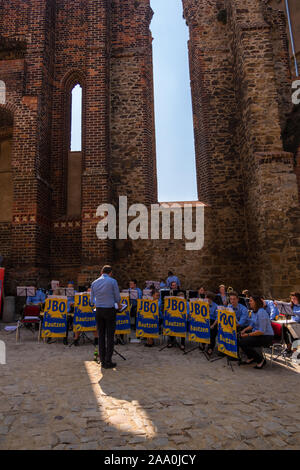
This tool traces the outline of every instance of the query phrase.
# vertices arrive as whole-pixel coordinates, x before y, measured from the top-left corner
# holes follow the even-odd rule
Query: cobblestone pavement
[[[8,334],[1,329],[0,340],[6,341],[7,353],[7,364],[0,367],[0,449],[103,449],[107,450],[156,449],[300,449],[299,377],[300,368],[276,364],[259,371],[250,366],[239,367],[235,362],[232,371],[224,359],[210,364],[198,350],[185,356],[177,349],[169,349],[159,352],[159,347],[145,348],[142,343],[118,346],[117,350],[126,356],[126,362],[114,355],[118,365],[116,370],[103,370],[93,360],[94,347],[88,344],[70,348],[63,345],[61,341],[52,344],[38,343],[29,331],[22,331],[22,343],[15,345],[15,334]]]

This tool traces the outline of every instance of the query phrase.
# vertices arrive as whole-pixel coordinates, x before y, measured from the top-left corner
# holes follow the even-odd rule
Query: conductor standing
[[[91,288],[91,294],[90,298],[91,302],[95,304],[96,308],[96,320],[99,338],[98,347],[99,345],[99,355],[102,368],[108,369],[116,367],[116,363],[112,363],[112,358],[114,346],[114,337],[116,326],[116,304],[120,307],[121,298],[117,281],[112,278],[112,270],[111,266],[105,265],[102,269],[101,276],[92,283]]]

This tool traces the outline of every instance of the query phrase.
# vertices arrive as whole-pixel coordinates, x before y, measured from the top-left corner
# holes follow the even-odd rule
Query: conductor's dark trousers
[[[114,345],[114,336],[116,328],[116,312],[115,308],[102,308],[100,307],[96,309],[96,320],[99,339],[98,342],[99,352],[99,356],[101,363],[111,363],[113,353]]]

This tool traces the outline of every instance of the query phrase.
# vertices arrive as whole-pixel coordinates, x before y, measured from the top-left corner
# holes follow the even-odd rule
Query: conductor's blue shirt
[[[120,293],[117,281],[108,275],[106,274],[102,274],[101,277],[96,280],[92,283],[91,288],[90,299],[91,303],[95,303],[96,308],[115,308],[115,303],[119,304],[121,300]]]

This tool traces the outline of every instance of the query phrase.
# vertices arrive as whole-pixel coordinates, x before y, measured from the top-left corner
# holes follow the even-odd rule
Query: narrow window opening
[[[67,215],[71,217],[78,217],[81,213],[81,188],[82,166],[82,88],[78,83],[71,91],[71,124],[70,129],[71,133],[70,138],[70,150],[68,156],[68,186],[67,209]]]
[[[73,89],[71,95],[72,96],[71,101],[72,112],[71,113],[71,151],[82,152],[82,88],[78,83]]]

